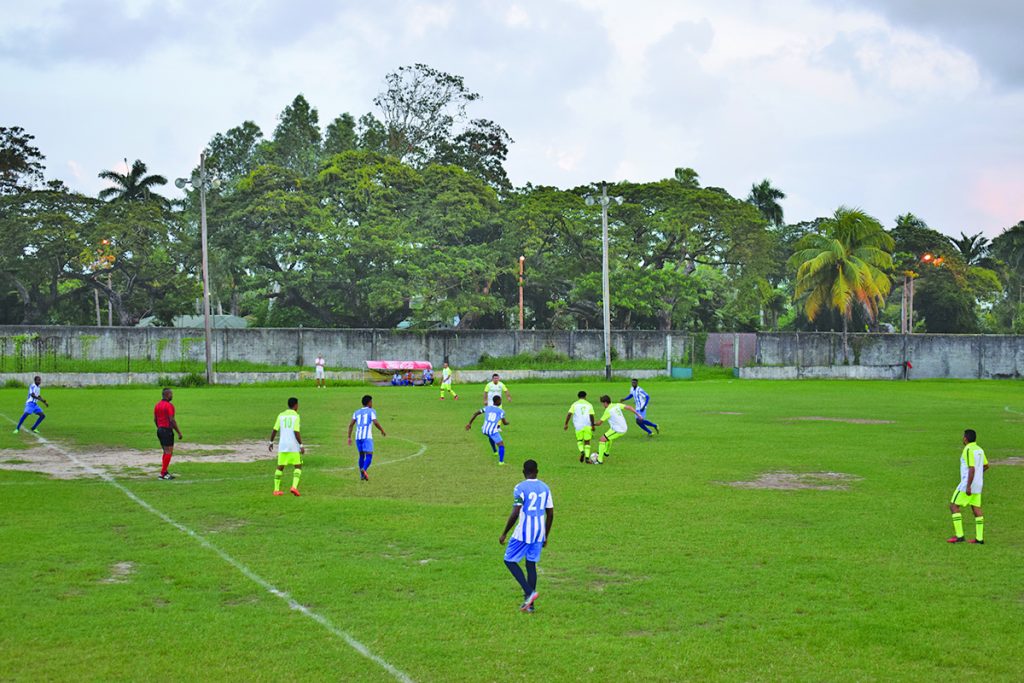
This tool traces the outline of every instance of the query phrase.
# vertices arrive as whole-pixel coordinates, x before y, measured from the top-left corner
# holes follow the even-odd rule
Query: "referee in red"
[[[154,421],[157,428],[157,436],[163,450],[161,472],[158,478],[164,480],[170,480],[176,478],[167,471],[173,454],[174,440],[174,432],[176,432],[179,440],[184,439],[175,419],[175,409],[171,402],[173,397],[172,389],[164,388],[162,392],[162,398],[154,407]]]

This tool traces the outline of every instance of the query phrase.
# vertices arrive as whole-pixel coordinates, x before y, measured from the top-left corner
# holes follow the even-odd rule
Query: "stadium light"
[[[520,331],[524,330],[524,308],[523,285],[524,266],[525,260],[525,255],[521,255],[519,259],[519,327]]]
[[[621,205],[623,201],[622,196],[609,197],[607,193],[607,183],[601,183],[601,196],[595,198],[589,194],[584,197],[585,204],[592,207],[595,203],[600,204],[602,212],[602,286],[604,341],[605,361],[605,380],[611,380],[611,343],[609,265],[608,208],[609,204],[614,201],[617,205]]]
[[[205,349],[205,366],[206,380],[208,384],[213,384],[209,280],[207,234],[206,203],[206,193],[208,189],[219,187],[219,180],[212,180],[207,176],[205,167],[206,151],[200,154],[200,168],[189,179],[179,178],[175,180],[175,186],[179,189],[184,189],[190,185],[200,193],[201,222],[202,279],[203,289],[203,306]]]

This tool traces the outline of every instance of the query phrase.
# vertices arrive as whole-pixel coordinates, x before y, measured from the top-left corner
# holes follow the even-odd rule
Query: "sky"
[[[47,173],[90,195],[105,187],[96,174],[139,158],[168,179],[189,174],[211,136],[252,119],[270,136],[281,111],[300,92],[318,109],[322,125],[345,111],[357,117],[370,110],[388,71],[419,62],[460,76],[482,98],[470,106],[469,115],[499,122],[514,139],[506,166],[512,183],[572,187],[601,180],[642,182],[671,177],[676,167],[694,167],[703,183],[745,198],[752,184],[767,178],[788,195],[782,203],[788,223],[828,215],[843,205],[861,208],[891,228],[897,215],[912,212],[943,233],[996,235],[1024,218],[1024,50],[1019,49],[1024,7],[1020,0],[686,0],[481,0],[346,1],[342,0],[0,0],[0,126],[23,126],[47,158]]]

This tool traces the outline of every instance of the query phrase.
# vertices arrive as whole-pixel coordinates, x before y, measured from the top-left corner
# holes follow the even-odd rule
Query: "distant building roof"
[[[232,315],[210,315],[211,328],[220,329],[230,328],[239,329],[248,327],[248,321],[244,318]],[[204,328],[204,318],[200,315],[183,315],[172,318],[172,326],[176,328]],[[142,327],[157,327],[156,317],[150,316],[141,319],[137,326]]]

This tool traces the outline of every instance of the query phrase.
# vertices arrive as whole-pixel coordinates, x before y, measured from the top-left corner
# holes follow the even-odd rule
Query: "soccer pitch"
[[[567,409],[582,387],[600,415],[599,395],[625,396],[629,383],[509,383],[507,467],[498,468],[476,421],[470,433],[463,428],[482,400],[482,385],[456,386],[461,400],[440,402],[432,388],[270,387],[176,389],[174,401],[185,440],[176,447],[173,482],[155,480],[160,455],[151,416],[159,388],[42,389],[51,406],[40,432],[53,446],[44,448],[31,434],[10,434],[24,401],[24,389],[0,389],[0,465],[68,468],[68,457],[94,464],[113,477],[52,478],[38,473],[0,469],[3,606],[0,615],[3,680],[559,680],[1019,680],[1024,666],[1019,637],[1024,632],[1023,537],[1024,400],[1017,382],[714,382],[644,382],[662,435],[647,439],[632,422],[603,467],[580,465],[572,432],[561,430]],[[503,564],[499,540],[525,458],[536,459],[555,504],[554,528],[541,562],[536,613],[519,613],[521,592]],[[952,529],[947,502],[958,481],[962,429],[975,428],[993,466],[985,477],[986,546],[947,545]],[[301,498],[272,496],[274,462],[265,447],[273,422],[290,395],[298,396],[306,451]],[[345,428],[363,393],[370,393],[387,437],[378,436],[370,482],[359,482],[354,449],[345,445]],[[140,470],[136,450],[147,453],[149,470]],[[965,513],[966,536],[973,537],[973,517]]]

